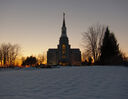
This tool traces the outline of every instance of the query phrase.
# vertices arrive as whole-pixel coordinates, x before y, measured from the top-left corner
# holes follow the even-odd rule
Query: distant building
[[[65,65],[63,66],[70,65],[81,65],[81,53],[80,49],[71,49],[69,44],[69,40],[68,39],[66,30],[65,17],[65,12],[63,15],[63,20],[62,31],[61,36],[59,42],[58,48],[56,49],[48,49],[47,54],[47,64],[50,65]]]

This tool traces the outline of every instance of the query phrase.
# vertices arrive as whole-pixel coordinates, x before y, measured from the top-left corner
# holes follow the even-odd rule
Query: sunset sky
[[[21,47],[23,56],[36,55],[40,53],[46,52],[49,48],[56,48],[59,42],[59,38],[61,34],[62,19],[63,13],[64,11],[66,14],[66,18],[67,34],[72,48],[80,48],[82,51],[81,43],[82,37],[82,33],[87,31],[88,27],[91,25],[99,23],[102,24],[107,25],[109,26],[111,31],[114,32],[120,46],[121,50],[125,52],[126,53],[128,53],[128,0],[0,0],[0,44],[3,43],[19,44]]]

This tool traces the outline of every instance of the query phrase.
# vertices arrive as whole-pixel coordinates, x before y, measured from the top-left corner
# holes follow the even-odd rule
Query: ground
[[[106,67],[100,66],[90,66],[86,67],[62,67],[58,68],[38,69],[31,68],[18,70],[10,69],[0,70],[0,99],[128,99],[128,69],[127,67],[119,66],[118,67],[114,66],[104,66]]]

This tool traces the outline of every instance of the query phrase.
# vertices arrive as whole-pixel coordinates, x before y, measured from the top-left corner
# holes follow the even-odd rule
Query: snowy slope
[[[49,69],[35,69],[29,70],[25,69],[17,70],[4,70],[0,71],[0,99],[128,99],[128,68],[124,67],[101,67],[95,66],[97,67],[64,67]]]

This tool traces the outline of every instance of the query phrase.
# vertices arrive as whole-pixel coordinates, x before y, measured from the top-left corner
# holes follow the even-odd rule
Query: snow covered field
[[[64,67],[48,69],[33,69],[7,70],[0,70],[0,99],[128,99],[128,68],[126,67],[104,67],[94,66],[92,67]]]

